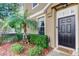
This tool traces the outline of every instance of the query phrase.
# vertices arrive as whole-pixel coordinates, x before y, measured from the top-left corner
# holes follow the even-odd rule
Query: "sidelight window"
[[[44,17],[40,17],[39,19],[38,17],[39,23],[38,24],[39,30],[39,34],[44,35],[44,26],[45,28],[44,21]]]

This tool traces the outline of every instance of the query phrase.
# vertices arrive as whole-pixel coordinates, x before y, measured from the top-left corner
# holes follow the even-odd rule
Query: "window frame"
[[[33,2],[32,4],[32,9],[36,8],[39,4],[40,3],[36,3],[38,4],[33,7]]]
[[[43,20],[39,20],[39,18],[44,17],[43,21],[44,21],[44,34],[46,35],[46,17],[45,14],[41,15],[37,17],[38,22]],[[39,34],[39,31],[38,31],[38,34]],[[39,27],[39,25],[38,26]],[[40,30],[38,29],[38,30]]]

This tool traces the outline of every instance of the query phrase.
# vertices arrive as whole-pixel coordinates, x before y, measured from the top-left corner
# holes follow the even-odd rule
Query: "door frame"
[[[61,10],[56,11],[56,48],[61,47],[67,48],[68,49],[72,49],[76,51],[74,52],[78,52],[78,18],[79,14],[78,16],[79,10],[78,11],[79,7],[78,5],[73,5],[75,6],[71,6],[67,8],[62,9],[62,10],[69,9],[69,8],[74,9],[75,14],[71,14],[76,16],[74,17],[76,18],[75,21],[75,40],[76,38],[75,45],[75,49],[67,47],[66,47],[59,45],[58,44],[58,18],[57,13]]]

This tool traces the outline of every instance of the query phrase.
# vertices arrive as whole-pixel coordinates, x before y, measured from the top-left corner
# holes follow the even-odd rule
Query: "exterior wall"
[[[56,35],[55,31],[56,29],[55,22],[55,15],[56,17],[55,13],[56,15],[55,11],[56,13],[55,9],[51,9],[51,5],[50,7],[48,7],[46,15],[46,33],[50,39],[50,44],[49,45],[54,48],[55,46],[56,48],[56,43],[55,38],[56,40],[55,35],[56,37],[55,33]]]
[[[48,3],[39,3],[39,5],[33,9],[32,8],[32,3],[28,3],[24,4],[25,11],[27,9],[30,15],[31,15],[38,12],[44,8],[47,4]]]
[[[58,33],[56,33],[56,31],[57,29],[56,28],[58,27],[56,26],[56,20],[58,20],[56,19],[57,17],[56,17],[57,15],[56,14],[58,10],[55,10],[56,9],[56,7],[53,8],[53,9],[51,9],[53,7],[53,5],[49,6],[47,10],[47,13],[46,13],[46,34],[50,37],[50,45],[51,47],[56,47],[56,46],[58,43],[57,43],[57,39],[56,38],[58,38],[57,34],[58,35]],[[79,26],[78,23],[79,21],[78,21],[78,16],[79,16],[78,8],[79,9],[78,5],[76,7],[75,4],[70,5],[64,8],[59,9],[59,10],[64,10],[65,8],[69,8],[73,10],[75,10],[76,19],[75,20],[76,20],[76,23],[75,24],[77,25],[75,26],[76,27],[76,52],[78,52],[79,43],[78,44],[79,41],[78,38],[79,38],[78,34],[79,35],[79,33],[78,33],[79,31],[78,30],[79,30],[79,27],[78,27]],[[60,7],[57,8],[59,8],[62,7],[62,5]],[[71,8],[70,7],[71,7]],[[60,15],[59,16],[60,16]]]
[[[76,39],[78,40],[76,41],[77,44],[76,44],[77,50],[78,50],[79,47],[79,40],[78,39],[79,39],[79,36],[78,36],[79,35],[79,31],[78,30],[79,30],[79,27],[78,27],[79,26],[78,22],[79,23],[79,17],[78,17],[79,16],[79,4],[77,4],[77,7],[75,7],[75,4],[73,4],[66,7],[61,8],[63,4],[60,7],[57,7],[58,4],[52,4],[46,9],[46,12],[36,16],[35,17],[32,17],[32,19],[36,20],[38,22],[38,19],[37,18],[42,15],[45,14],[46,17],[46,21],[45,22],[46,22],[46,25],[45,25],[46,27],[45,27],[45,34],[48,35],[49,38],[50,38],[50,44],[49,45],[54,48],[54,47],[57,47],[57,39],[58,38],[57,35],[58,35],[58,33],[56,33],[57,29],[56,30],[57,26],[56,26],[56,20],[57,20],[57,17],[56,16],[57,16],[56,13],[61,10],[64,10],[65,8],[69,8],[73,6],[72,11],[74,9],[76,10],[76,23],[75,23],[76,24],[76,32],[78,32],[76,33]],[[33,10],[29,8],[31,7],[31,4],[30,3],[25,5],[27,5],[27,7],[25,7],[25,9],[28,7],[28,10],[31,11],[31,14],[36,13],[39,11],[38,9],[35,10]],[[41,6],[44,5],[43,7],[42,6],[40,10],[44,8],[46,4],[41,4]],[[60,9],[56,10],[56,7]],[[38,33],[38,30],[36,32],[33,33]],[[39,8],[39,7],[36,7],[36,8]],[[31,32],[31,30],[29,32]],[[30,6],[29,5],[30,5]],[[78,51],[77,51],[78,52]]]

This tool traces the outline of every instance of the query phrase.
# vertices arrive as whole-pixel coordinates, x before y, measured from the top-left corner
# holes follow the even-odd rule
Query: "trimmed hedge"
[[[27,37],[29,42],[38,46],[40,46],[44,48],[48,48],[48,37],[45,35],[32,34],[31,34],[27,35]]]

